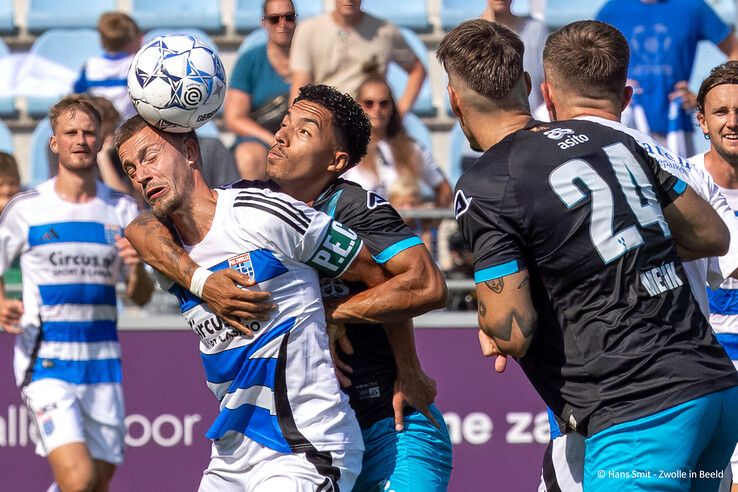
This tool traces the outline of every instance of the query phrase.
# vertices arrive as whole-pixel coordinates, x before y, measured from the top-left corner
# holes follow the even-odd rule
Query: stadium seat
[[[237,0],[234,15],[234,21],[235,27],[238,32],[247,32],[261,28],[262,10],[262,2],[253,0]],[[298,21],[310,17],[323,13],[323,0],[294,0],[295,8],[298,15]]]
[[[14,149],[13,138],[11,133],[6,124],[0,121],[0,151],[8,153],[13,155]]]
[[[427,76],[424,83],[412,109],[413,112],[421,116],[435,116],[436,111],[433,105],[430,82]],[[427,49],[416,33],[407,28],[400,28],[401,33],[408,44],[426,69],[427,74],[429,73],[429,62]],[[407,83],[407,73],[399,66],[393,62],[390,62],[387,73],[387,80],[396,99],[401,96]]]
[[[0,113],[0,117],[11,117],[16,115],[15,102],[13,96],[5,95],[0,95]],[[0,39],[0,69],[4,69],[6,68],[3,64],[2,59],[10,54],[8,47],[2,39]],[[5,81],[4,77],[11,77],[7,80],[8,86],[7,89],[4,82],[1,86],[2,88],[10,90],[12,85],[12,78],[15,74],[13,73],[4,72],[0,74],[0,80]],[[12,64],[8,64],[8,67],[13,66]],[[4,61],[10,61],[8,58]],[[4,91],[0,91],[1,94]]]
[[[472,150],[458,122],[454,124],[449,136],[449,159],[448,163],[449,169],[449,180],[452,187],[454,186],[463,173],[481,154]]]
[[[607,0],[547,0],[545,14],[545,21],[551,28],[558,28],[574,21],[594,18],[606,1]]]
[[[404,115],[402,123],[408,135],[412,138],[422,147],[428,149],[432,149],[431,133],[427,127],[418,116],[412,113],[408,113]]]
[[[265,44],[267,43],[267,34],[266,30],[262,26],[249,34],[245,37],[243,41],[239,47],[237,54],[238,57],[244,52],[252,47]]]
[[[196,129],[196,133],[198,137],[203,138],[219,138],[220,132],[215,122],[211,120],[206,123],[202,126]]]
[[[95,28],[99,17],[103,12],[116,10],[117,2],[113,0],[29,0],[26,24],[29,31],[36,33],[45,31],[49,29],[62,29]]]
[[[52,130],[49,118],[44,118],[38,123],[31,136],[31,157],[28,186],[31,187],[38,185],[49,178],[49,172],[48,149],[49,140],[52,135]]]
[[[0,0],[0,33],[5,34],[9,34],[15,32],[14,17],[13,0]]]
[[[202,30],[194,28],[183,28],[179,29],[175,28],[162,28],[160,29],[154,29],[147,32],[144,36],[143,42],[146,43],[161,35],[170,34],[184,34],[189,35],[201,40],[218,52],[218,47],[211,37]]]
[[[21,80],[25,77],[39,82],[39,91],[26,95],[28,113],[34,117],[43,117],[48,111],[49,107],[55,103],[60,97],[70,92],[73,83],[86,59],[101,53],[98,33],[94,30],[84,29],[74,30],[50,30],[45,32],[36,40],[31,48],[28,59],[21,69],[19,76]]]
[[[478,17],[485,8],[487,4],[486,0],[441,0],[441,7],[440,11],[441,25],[444,30],[450,30],[463,21]]]
[[[396,0],[363,0],[362,5],[362,9],[374,16],[389,20],[396,25],[412,29],[416,31],[429,31],[431,26],[428,20],[428,14],[426,6],[426,0],[406,0],[399,2]]]
[[[148,30],[156,28],[194,28],[201,29],[207,32],[220,32],[223,28],[221,20],[220,2],[216,0],[134,0],[131,14],[142,30]]]

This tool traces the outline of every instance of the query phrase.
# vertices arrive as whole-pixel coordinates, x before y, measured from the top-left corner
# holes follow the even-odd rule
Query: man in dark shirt
[[[422,242],[384,198],[338,177],[348,168],[357,164],[366,151],[369,135],[368,118],[350,97],[326,86],[303,87],[284,119],[268,157],[267,174],[272,180],[261,186],[277,186],[283,192],[327,213],[359,234],[377,263],[383,266],[389,279],[376,288],[326,278],[321,281],[325,299],[350,296],[349,300],[337,305],[331,314],[333,321],[346,324],[345,351],[339,351],[337,365],[343,362],[351,377],[346,390],[361,427],[366,449],[361,473],[353,490],[420,490],[430,492],[446,490],[451,473],[451,443],[442,415],[432,403],[436,387],[422,372],[415,350],[411,317],[445,305],[446,292],[443,278]],[[126,230],[126,235],[145,261],[182,285],[189,288],[195,268],[163,224],[145,215]],[[213,274],[205,284],[202,297],[214,312],[233,325],[248,325],[235,319],[249,316],[223,304],[224,298],[257,299],[254,293],[237,289],[230,280],[242,285],[253,284],[248,278],[227,269]],[[255,186],[255,181],[243,181],[231,186]],[[403,392],[407,400],[423,412],[404,405]],[[160,241],[147,241],[152,235]],[[404,433],[395,431],[404,425]]]
[[[586,121],[539,122],[531,119],[527,99],[531,81],[522,68],[523,45],[513,32],[495,23],[478,20],[463,23],[445,36],[437,55],[449,75],[450,102],[473,149],[485,152],[457,183],[455,210],[461,231],[474,254],[480,323],[489,352],[517,357],[526,374],[558,419],[572,430],[587,436],[584,481],[584,490],[609,490],[621,480],[657,480],[658,471],[720,471],[725,467],[738,434],[738,423],[727,409],[738,402],[738,375],[714,338],[690,291],[679,258],[725,254],[728,244],[728,231],[712,208],[682,182],[662,170],[632,138],[620,132]],[[680,445],[674,446],[673,436],[679,435]]]

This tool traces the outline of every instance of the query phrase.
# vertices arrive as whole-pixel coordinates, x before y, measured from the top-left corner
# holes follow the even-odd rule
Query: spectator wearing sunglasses
[[[296,96],[299,88],[309,83],[330,85],[355,98],[360,85],[372,74],[386,75],[388,63],[392,60],[409,73],[408,82],[396,107],[401,116],[409,111],[418,95],[426,75],[425,69],[405,40],[397,27],[387,21],[376,18],[361,10],[361,0],[335,0],[335,9],[330,13],[302,21],[296,30],[290,58],[290,66],[292,74],[291,99]]]
[[[224,118],[227,128],[236,134],[235,158],[239,173],[243,179],[265,179],[266,156],[288,107],[289,83],[289,52],[295,30],[297,16],[292,0],[266,0],[263,4],[263,12],[262,23],[266,30],[268,37],[267,43],[255,46],[244,52],[238,59],[231,76],[224,109]]]
[[[401,117],[393,99],[390,88],[385,79],[378,77],[371,77],[359,87],[357,100],[371,120],[371,139],[367,154],[358,165],[352,168],[342,176],[346,179],[356,182],[366,189],[387,198],[391,185],[400,178],[409,177],[424,184],[434,192],[436,206],[445,207],[450,205],[452,193],[449,183],[433,158],[429,149],[422,148],[407,134],[403,126]]]

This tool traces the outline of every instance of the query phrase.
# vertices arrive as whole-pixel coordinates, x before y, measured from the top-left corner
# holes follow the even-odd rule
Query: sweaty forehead
[[[147,126],[138,131],[121,145],[120,154],[125,155],[131,154],[132,155],[152,145],[159,143],[163,143],[162,137],[154,130]]]

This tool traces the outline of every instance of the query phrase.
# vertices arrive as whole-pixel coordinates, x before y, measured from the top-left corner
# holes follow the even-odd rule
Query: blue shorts
[[[738,386],[706,395],[646,417],[615,425],[588,438],[585,445],[584,491],[607,491],[616,490],[620,492],[648,490],[671,491],[698,491],[717,490],[738,438]]]
[[[443,416],[435,406],[431,405],[430,412],[442,428],[437,428],[424,416],[416,411],[405,417],[405,429],[398,433],[394,426],[394,419],[388,418],[377,422],[367,429],[362,430],[365,448],[361,472],[353,489],[354,492],[374,492],[389,490],[397,492],[441,492],[447,490],[452,466],[452,451],[450,439]]]

